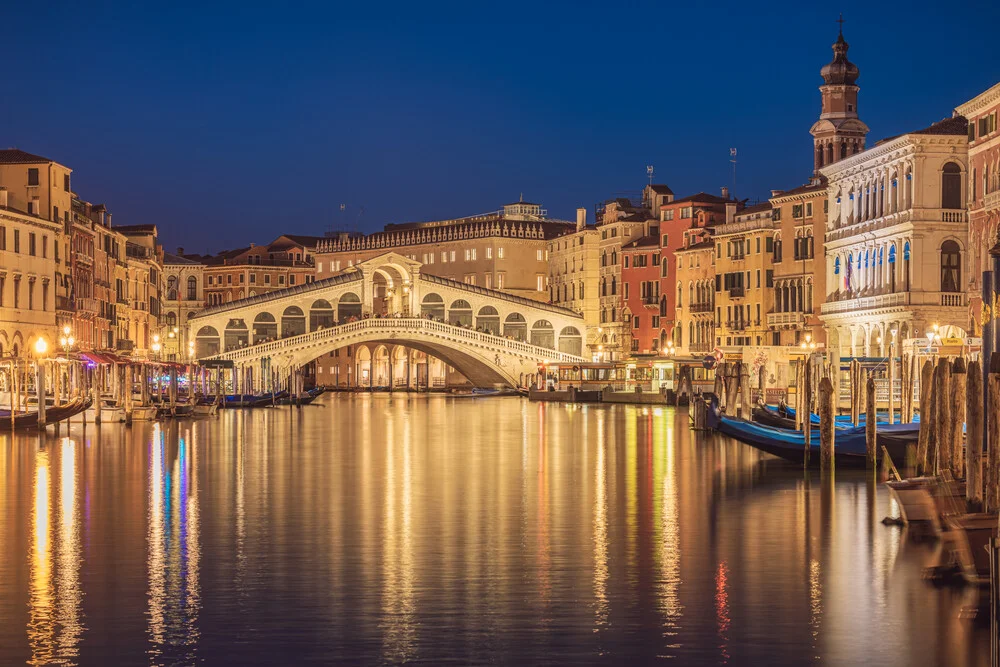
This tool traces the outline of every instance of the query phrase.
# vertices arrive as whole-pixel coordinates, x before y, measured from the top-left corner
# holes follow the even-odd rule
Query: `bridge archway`
[[[463,299],[458,299],[451,303],[449,310],[448,323],[458,326],[467,326],[471,327],[473,321],[471,304],[467,301]]]
[[[221,349],[219,334],[217,330],[211,326],[203,326],[198,331],[196,335],[196,355],[200,358],[212,356],[220,353]]]
[[[336,316],[338,323],[343,323],[348,321],[352,318],[360,318],[362,314],[362,305],[360,297],[355,292],[346,292],[339,297]]]
[[[278,329],[275,317],[270,313],[265,311],[258,314],[255,318],[253,324],[253,343],[257,344],[264,341],[278,338]]]
[[[501,335],[500,318],[498,311],[492,306],[483,306],[478,312],[476,318],[476,328],[494,335]]]
[[[444,300],[438,293],[431,293],[425,294],[421,302],[421,316],[429,317],[435,320],[443,321],[445,318],[445,307]]]
[[[227,351],[249,345],[249,334],[247,325],[243,319],[230,319],[224,333],[224,346]]]
[[[327,328],[334,325],[334,313],[332,304],[328,301],[324,299],[317,299],[312,305],[310,309],[309,320],[309,331],[314,331],[318,329]]]
[[[531,329],[531,333],[530,344],[550,349],[555,349],[555,334],[553,325],[548,320],[542,319],[534,322]]]
[[[578,356],[582,356],[582,336],[579,330],[574,327],[570,326],[563,328],[560,332],[558,342],[558,348],[560,352],[571,354]]]
[[[306,318],[303,310],[297,306],[289,306],[284,310],[281,320],[281,333],[282,337],[286,337],[304,334],[306,331]]]
[[[520,341],[527,341],[527,323],[524,316],[517,312],[512,312],[505,318],[504,325],[503,335]]]

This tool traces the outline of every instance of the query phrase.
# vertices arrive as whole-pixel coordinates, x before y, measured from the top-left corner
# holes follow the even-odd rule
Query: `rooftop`
[[[737,200],[730,198],[724,198],[720,196],[709,194],[701,191],[700,193],[682,198],[677,199],[661,206],[661,208],[672,207],[684,203],[710,203],[714,204],[735,203]]]
[[[0,149],[0,164],[30,164],[49,163],[54,161],[44,157],[28,153],[19,149],[13,148],[8,149]]]
[[[622,250],[626,250],[650,247],[659,247],[659,241],[658,237],[651,235],[646,235],[622,246]]]

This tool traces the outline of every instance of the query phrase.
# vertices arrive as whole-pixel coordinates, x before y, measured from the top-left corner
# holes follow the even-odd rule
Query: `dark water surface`
[[[932,587],[920,579],[937,546],[908,544],[899,529],[879,523],[892,510],[886,489],[866,485],[863,475],[840,472],[833,487],[738,443],[688,431],[686,413],[667,409],[546,405],[513,398],[469,399],[417,396],[326,396],[321,406],[226,412],[217,418],[132,426],[73,427],[69,438],[0,437],[0,665],[12,664],[432,664],[642,664],[672,659],[677,665],[986,665],[989,653],[986,629],[959,616],[973,596]]]

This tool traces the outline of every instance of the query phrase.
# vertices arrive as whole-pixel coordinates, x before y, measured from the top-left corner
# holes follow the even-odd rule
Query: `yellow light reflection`
[[[78,645],[83,629],[80,619],[80,611],[82,596],[79,577],[80,573],[80,541],[77,521],[76,442],[64,437],[61,448],[61,462],[60,485],[61,507],[59,542],[57,547],[59,571],[58,582],[59,600],[57,612],[57,618],[61,631],[58,644],[62,664],[73,664],[70,659],[78,657]]]
[[[595,474],[594,529],[594,584],[595,610],[595,631],[608,626],[609,618],[609,603],[607,589],[609,576],[608,557],[607,495],[606,486],[607,467],[606,460],[605,415],[599,411],[597,419],[597,460]]]
[[[56,656],[54,639],[55,633],[55,620],[53,615],[54,597],[52,576],[50,521],[50,485],[49,452],[40,449],[36,455],[33,520],[34,528],[34,537],[30,560],[29,618],[27,631],[31,652],[28,664],[41,665],[54,663]]]

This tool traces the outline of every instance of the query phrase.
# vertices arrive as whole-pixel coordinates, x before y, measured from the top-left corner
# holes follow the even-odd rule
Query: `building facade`
[[[967,259],[969,237],[966,183],[968,171],[968,132],[966,118],[957,116],[918,131],[887,139],[864,151],[821,169],[828,182],[828,218],[825,235],[826,297],[820,316],[827,328],[827,345],[841,356],[861,357],[886,356],[892,344],[921,336],[936,323],[948,335],[965,335],[968,325]]]
[[[990,268],[989,251],[1000,242],[1000,145],[1000,132],[998,128],[998,116],[1000,112],[1000,83],[958,107],[955,113],[968,119],[968,138],[969,180],[967,188],[969,216],[969,232],[968,275],[966,283],[969,294],[970,312],[970,330],[977,336],[982,334],[981,318],[982,302],[982,273]]]
[[[586,329],[585,335],[586,353],[596,358],[602,352],[599,331],[599,261],[600,233],[595,226],[586,224],[586,208],[577,210],[578,219],[575,230],[552,239],[548,245],[548,279],[551,302],[583,314]]]
[[[712,351],[715,345],[715,247],[709,228],[691,229],[685,237],[682,246],[673,251],[677,283],[681,285],[682,295],[675,308],[675,327],[679,332],[678,336],[677,353],[683,356],[703,354]]]
[[[184,361],[194,356],[194,340],[189,338],[187,322],[205,307],[204,285],[205,277],[205,266],[199,262],[185,258],[183,254],[183,248],[178,248],[177,254],[163,253],[164,297],[160,331],[160,338],[163,344],[163,352],[167,359],[173,361]]]
[[[767,311],[766,322],[768,333],[764,335],[765,344],[781,346],[798,346],[804,341],[814,342],[818,345],[825,343],[825,331],[819,318],[821,306],[826,292],[826,274],[823,247],[828,205],[826,183],[813,183],[785,192],[773,192],[769,203],[772,207],[773,235],[769,238],[765,237],[765,253],[770,254],[770,266],[765,266],[768,286],[773,285],[772,308]]]
[[[732,221],[714,227],[713,239],[715,243],[716,340],[717,346],[759,346],[772,344],[768,334],[767,315],[773,308],[773,295],[772,252],[768,250],[769,242],[773,242],[774,231],[773,212],[770,202],[763,202],[744,209],[732,217]]]
[[[547,251],[549,240],[576,229],[571,222],[550,220],[540,205],[522,201],[505,205],[502,211],[476,216],[440,221],[386,225],[382,232],[361,236],[346,235],[321,241],[316,254],[316,274],[319,279],[336,275],[361,262],[391,250],[423,264],[425,273],[539,300],[549,300]]]
[[[631,315],[623,313],[622,261],[622,247],[644,236],[657,236],[659,232],[659,210],[662,205],[673,200],[674,195],[667,185],[653,184],[644,189],[641,202],[635,202],[626,198],[618,198],[606,201],[597,213],[597,227],[600,232],[599,303],[599,344],[603,360],[613,361],[625,358],[632,352],[631,329],[634,322]]]
[[[623,245],[621,251],[621,262],[622,318],[631,320],[630,335],[630,354],[661,354],[668,341],[668,332],[661,327],[660,245],[657,235],[647,235]]]

